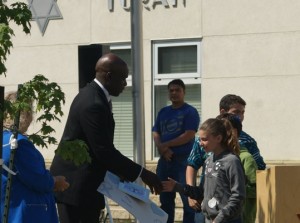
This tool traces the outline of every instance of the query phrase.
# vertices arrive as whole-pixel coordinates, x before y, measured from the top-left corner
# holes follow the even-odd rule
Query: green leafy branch
[[[57,83],[51,82],[46,78],[42,74],[37,75],[31,80],[25,83],[21,87],[18,92],[18,98],[15,102],[5,101],[4,106],[4,110],[6,115],[6,119],[8,114],[11,119],[15,119],[19,115],[19,111],[26,111],[30,110],[33,102],[34,106],[33,112],[40,115],[36,118],[36,122],[41,123],[41,128],[35,133],[28,135],[29,139],[35,144],[42,147],[47,147],[51,144],[57,144],[57,140],[50,135],[56,132],[55,131],[50,124],[51,121],[61,121],[59,118],[63,116],[62,107],[65,102],[65,96],[60,87]]]
[[[31,26],[30,21],[32,17],[31,11],[29,10],[27,5],[25,3],[19,2],[14,3],[9,6],[5,5],[2,0],[0,0],[0,75],[5,74],[7,70],[5,64],[4,64],[7,58],[7,55],[11,54],[10,53],[10,48],[14,46],[11,40],[12,36],[14,36],[14,33],[12,29],[9,25],[10,22],[14,22],[18,25],[21,25],[24,33],[29,34]]]
[[[41,129],[37,132],[31,135],[29,135],[29,139],[33,141],[37,146],[47,147],[47,144],[56,144],[57,140],[50,135],[56,131],[51,127],[50,122],[54,120],[61,122],[60,118],[63,114],[61,105],[65,103],[65,96],[60,87],[57,83],[53,82],[48,82],[50,81],[41,74],[36,76],[30,81],[25,83],[21,89],[19,95],[20,100],[24,103],[30,99],[35,102],[36,110],[35,110],[39,115],[36,120],[41,123]]]
[[[76,165],[78,166],[85,163],[89,163],[91,162],[91,158],[88,152],[88,147],[86,143],[82,140],[75,139],[77,140],[69,141],[62,141],[59,145],[55,153],[61,156],[63,159],[72,161]]]

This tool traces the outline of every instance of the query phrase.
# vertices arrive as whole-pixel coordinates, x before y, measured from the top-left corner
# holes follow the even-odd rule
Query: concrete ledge
[[[120,220],[133,220],[135,219],[133,215],[132,215],[126,210],[118,205],[117,203],[110,199],[108,199],[108,202],[109,206],[113,219]],[[181,222],[183,217],[183,206],[179,194],[177,194],[175,202],[176,203],[175,216],[175,221]],[[157,195],[150,195],[150,199],[159,206],[160,205],[159,200],[159,196]]]
[[[135,219],[133,215],[131,215],[128,211],[123,208],[119,206],[111,205],[109,205],[110,211],[113,219],[117,222],[134,222]],[[183,214],[183,209],[179,207],[177,207],[175,211],[175,221],[178,222],[182,222]]]

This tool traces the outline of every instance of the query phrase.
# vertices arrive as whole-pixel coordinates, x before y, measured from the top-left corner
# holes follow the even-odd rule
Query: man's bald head
[[[110,53],[103,55],[97,62],[95,67],[96,73],[96,79],[101,82],[101,83],[106,89],[110,94],[110,95],[117,96],[122,92],[124,88],[127,85],[126,80],[127,76],[128,78],[128,67],[127,65],[121,58],[114,54]]]
[[[97,61],[95,69],[97,71],[95,72],[116,72],[121,69],[127,69],[128,71],[127,65],[123,60],[116,55],[112,53],[109,53],[104,55]]]

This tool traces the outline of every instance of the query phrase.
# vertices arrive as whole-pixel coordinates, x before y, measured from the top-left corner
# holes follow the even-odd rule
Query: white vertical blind
[[[114,142],[115,146],[121,153],[130,158],[133,159],[133,117],[132,96],[132,92],[131,94],[132,88],[130,87],[126,87],[122,94],[121,94],[117,97],[112,97],[113,111],[113,113],[116,125],[115,129]]]

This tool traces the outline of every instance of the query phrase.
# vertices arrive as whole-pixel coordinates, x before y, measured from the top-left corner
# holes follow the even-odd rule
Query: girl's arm
[[[185,185],[183,189],[183,194],[195,200],[199,200],[198,201],[203,199],[203,188],[200,186],[195,186]]]
[[[202,187],[199,187],[187,185],[183,185],[170,178],[168,178],[168,181],[162,181],[163,188],[163,192],[177,192],[182,193],[187,196],[193,199],[198,200],[203,199],[203,191]]]

